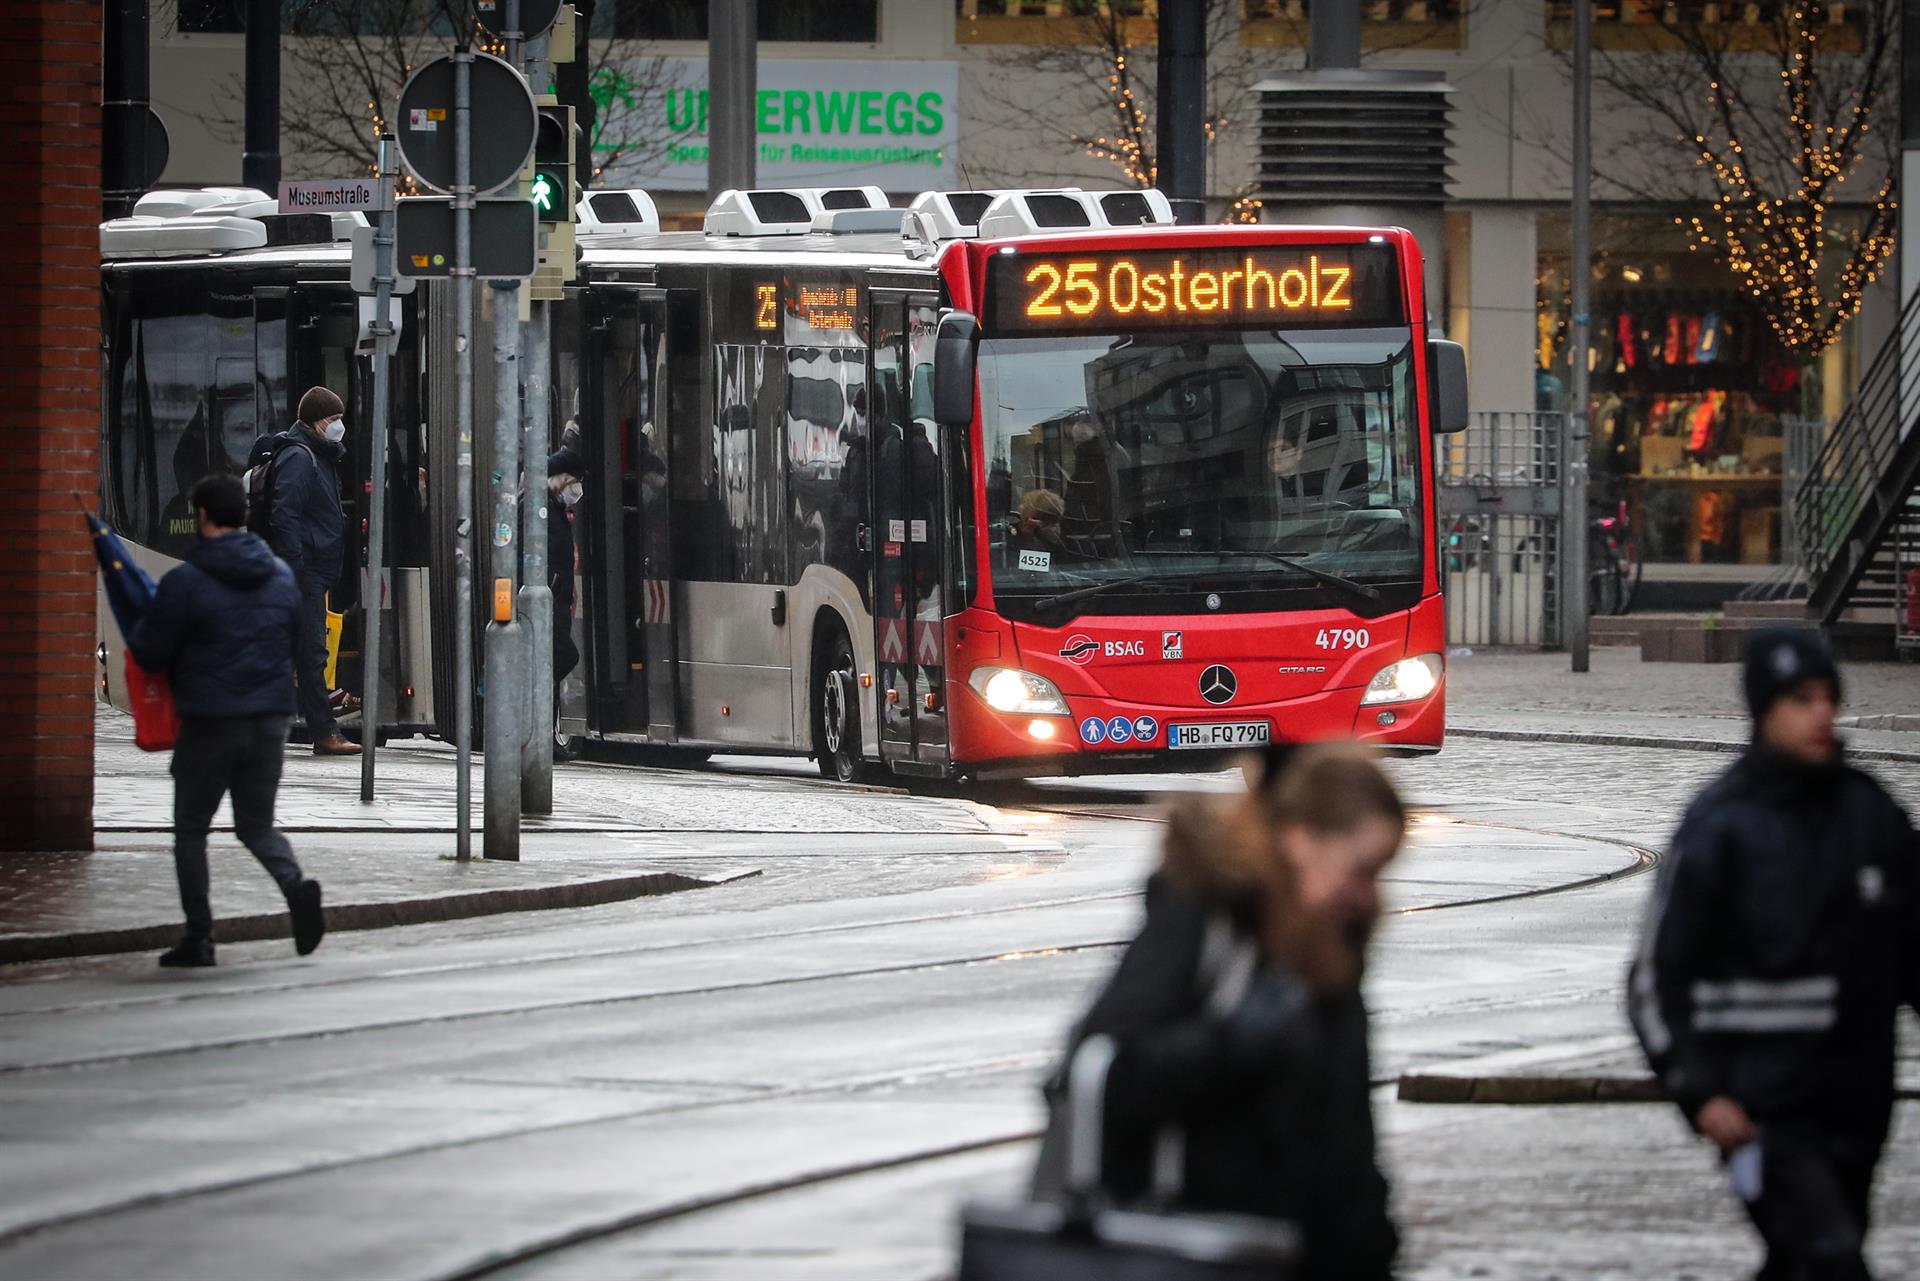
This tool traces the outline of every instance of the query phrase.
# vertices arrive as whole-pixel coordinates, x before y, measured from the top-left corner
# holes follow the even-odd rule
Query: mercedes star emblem
[[[1210,704],[1219,705],[1227,703],[1233,699],[1237,690],[1237,680],[1231,669],[1223,665],[1214,665],[1206,668],[1200,676],[1199,689],[1202,697]]]

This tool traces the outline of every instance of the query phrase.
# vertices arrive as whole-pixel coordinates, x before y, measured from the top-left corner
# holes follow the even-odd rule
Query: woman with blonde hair
[[[1174,1187],[1173,1204],[1185,1210],[1263,1215],[1296,1223],[1305,1245],[1301,1278],[1389,1278],[1398,1238],[1387,1212],[1387,1184],[1377,1168],[1369,1098],[1368,1017],[1359,992],[1368,944],[1381,910],[1379,878],[1400,847],[1407,823],[1404,806],[1371,752],[1354,745],[1318,745],[1270,751],[1242,796],[1188,801],[1171,814],[1162,865],[1148,883],[1145,923],[1073,1038],[1104,1037],[1113,1049],[1105,1087],[1102,1187],[1116,1204],[1140,1203]],[[1178,1135],[1176,1169],[1168,1170],[1168,1134]]]

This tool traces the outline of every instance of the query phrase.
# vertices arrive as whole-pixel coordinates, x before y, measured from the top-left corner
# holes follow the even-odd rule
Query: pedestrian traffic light
[[[563,105],[543,105],[538,108],[539,118],[535,144],[533,172],[528,192],[540,220],[549,223],[573,222],[577,196],[573,162],[574,108]]]

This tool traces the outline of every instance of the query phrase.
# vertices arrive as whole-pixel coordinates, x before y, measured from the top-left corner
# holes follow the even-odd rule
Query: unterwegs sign
[[[875,185],[898,193],[953,186],[958,132],[958,66],[953,62],[763,59],[758,64],[757,132],[759,143],[757,182],[761,187]],[[708,119],[707,63],[702,59],[667,59],[661,87],[648,90],[629,118],[634,128],[663,131],[670,140],[663,154],[639,165],[615,161],[611,175],[620,182],[661,189],[702,190],[707,187]]]

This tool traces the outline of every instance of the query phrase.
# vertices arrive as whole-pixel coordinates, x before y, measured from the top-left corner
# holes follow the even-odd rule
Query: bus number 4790
[[[1355,649],[1364,649],[1369,647],[1371,642],[1370,632],[1366,629],[1343,628],[1319,629],[1316,640],[1317,647],[1326,650]]]

